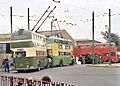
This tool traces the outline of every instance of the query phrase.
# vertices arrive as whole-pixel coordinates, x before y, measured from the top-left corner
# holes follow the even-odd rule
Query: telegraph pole
[[[92,14],[92,64],[94,64],[94,11]]]
[[[109,9],[109,24],[108,35],[109,47],[109,65],[111,65],[111,9]]]

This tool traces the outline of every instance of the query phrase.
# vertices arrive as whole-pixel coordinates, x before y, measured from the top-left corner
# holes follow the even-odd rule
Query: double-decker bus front
[[[47,57],[46,53],[47,55],[46,50],[46,38],[44,36],[40,35],[37,34],[30,31],[23,30],[19,30],[19,31],[12,33],[11,40],[11,49],[14,53],[15,62],[15,66],[17,71],[23,70],[27,70],[36,69],[40,70],[40,69],[43,65],[44,62],[45,64],[46,55]]]
[[[73,46],[71,41],[70,40],[57,37],[52,36],[48,38],[47,41],[47,45],[48,45],[47,49],[48,53],[47,51],[48,55],[49,56],[50,56],[52,60],[52,66],[56,66],[57,65],[61,66],[64,65],[73,64],[73,58],[72,60],[73,52]]]

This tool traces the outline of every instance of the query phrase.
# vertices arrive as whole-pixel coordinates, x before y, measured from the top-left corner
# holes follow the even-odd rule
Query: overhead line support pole
[[[12,29],[13,29],[12,24],[12,7],[10,7],[10,16],[11,20],[10,18],[11,25],[11,34],[13,30]]]
[[[94,57],[95,59],[94,52],[94,11],[92,14],[92,64],[94,64]]]
[[[111,65],[111,9],[109,9],[109,26],[108,33],[109,33],[108,35],[109,39],[108,37],[109,45],[109,65]]]
[[[29,17],[29,7],[28,9],[28,30],[30,30],[30,26]]]

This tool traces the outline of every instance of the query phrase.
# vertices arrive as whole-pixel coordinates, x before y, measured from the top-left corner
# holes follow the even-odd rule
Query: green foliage
[[[115,43],[118,51],[120,51],[120,36],[116,33],[111,33],[111,42]],[[104,32],[102,30],[101,34],[102,34],[104,39],[108,42],[109,42],[109,38],[108,40],[109,35],[108,30]]]

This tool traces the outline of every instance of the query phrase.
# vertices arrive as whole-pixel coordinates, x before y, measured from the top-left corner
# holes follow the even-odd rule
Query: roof
[[[87,39],[75,39],[76,42],[84,42],[82,43],[87,42],[89,43],[93,41],[93,40]],[[102,43],[100,41],[94,40],[97,44],[98,43]]]
[[[64,29],[62,30],[53,30],[52,33],[54,35],[56,35],[63,38],[71,40],[72,42],[76,42],[74,40],[68,32]],[[39,33],[46,36],[47,37],[51,36],[51,30],[47,31],[38,31],[38,33]]]
[[[102,45],[109,45],[109,43],[95,43],[93,44],[97,46]],[[83,45],[88,46],[86,45],[92,46],[92,43],[87,43],[85,44],[78,44],[78,46],[85,46]],[[115,43],[110,43],[113,45],[115,45]]]

